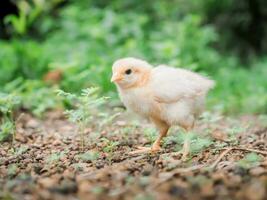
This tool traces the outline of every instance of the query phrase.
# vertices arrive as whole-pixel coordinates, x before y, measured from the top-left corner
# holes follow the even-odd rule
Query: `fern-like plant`
[[[63,97],[71,104],[73,108],[65,111],[65,113],[70,121],[76,123],[78,126],[78,133],[80,134],[81,138],[81,146],[83,151],[85,143],[85,139],[84,136],[87,125],[95,119],[99,113],[99,107],[104,103],[107,98],[108,97],[99,97],[98,92],[98,88],[94,87],[90,87],[92,88],[83,89],[80,95],[77,95],[70,93],[65,92],[61,90],[58,90],[58,95]]]

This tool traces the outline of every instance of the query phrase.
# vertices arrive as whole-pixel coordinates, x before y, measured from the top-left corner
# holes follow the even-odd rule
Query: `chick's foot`
[[[162,149],[158,146],[154,146],[154,145],[151,147],[137,147],[137,150],[131,152],[128,154],[133,155],[145,153],[155,153],[161,150]]]

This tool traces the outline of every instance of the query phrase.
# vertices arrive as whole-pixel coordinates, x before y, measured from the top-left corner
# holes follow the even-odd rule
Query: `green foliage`
[[[63,0],[54,0],[50,1],[36,0],[28,1],[30,0],[19,0],[15,2],[18,9],[18,15],[11,14],[6,16],[4,20],[5,24],[10,26],[14,34],[22,36],[26,34],[33,25],[36,20],[43,14],[47,13],[48,14],[53,8],[54,7],[62,1]]]
[[[13,117],[13,112],[16,108],[20,102],[20,98],[18,96],[10,94],[2,93],[0,93],[0,136],[0,142],[4,141],[8,139],[14,134],[15,134],[15,125]]]
[[[30,148],[27,146],[20,146],[20,147],[12,149],[11,150],[15,156],[18,156],[23,154]]]
[[[103,144],[104,146],[103,151],[107,153],[112,153],[115,149],[120,143],[117,141],[112,141],[106,138],[101,138],[101,141],[105,143]]]
[[[41,79],[43,75],[48,69],[49,58],[44,50],[39,43],[31,40],[26,41],[20,40],[13,40],[8,42],[0,41],[0,49],[1,47],[0,56],[0,66],[1,64],[0,83],[3,84],[9,82],[20,77],[26,79]]]
[[[39,117],[42,117],[43,113],[48,110],[50,109],[54,109],[60,107],[62,107],[62,102],[60,98],[55,94],[55,91],[57,87],[50,87],[46,85],[41,81],[37,80],[25,80],[19,78],[15,80],[6,85],[4,89],[5,91],[12,92],[17,95],[20,99],[20,106],[24,108],[25,109],[29,110],[35,115]]]
[[[107,98],[108,97],[99,97],[98,90],[98,88],[92,87],[91,88],[83,89],[80,95],[79,96],[74,94],[65,92],[61,90],[58,90],[58,96],[59,96],[63,97],[67,102],[73,106],[73,109],[66,110],[65,113],[70,121],[75,122],[78,126],[78,133],[80,134],[81,138],[81,143],[82,149],[84,149],[85,141],[84,137],[85,131],[86,126],[87,127],[88,123],[92,122],[101,112],[99,112],[99,107],[104,103]]]
[[[8,119],[4,119],[6,120],[2,120],[0,127],[0,142],[4,141],[10,138],[10,136],[12,136],[15,132],[15,126],[14,122]]]
[[[215,88],[211,93],[211,98],[210,100],[211,104],[219,106],[218,109],[225,112],[238,113],[242,112],[245,113],[267,113],[267,83],[266,79],[267,75],[267,68],[263,66],[267,64],[267,60],[264,59],[259,61],[253,65],[252,69],[248,70],[243,69],[239,68],[222,68],[217,72],[216,76],[216,80],[217,84]]]
[[[80,154],[76,156],[77,158],[82,160],[83,161],[92,161],[90,162],[97,160],[99,157],[99,153],[95,151],[87,151],[87,152]]]
[[[202,134],[202,135],[197,133],[191,132],[187,133],[183,131],[179,131],[178,133],[175,133],[169,136],[164,139],[164,145],[166,145],[174,142],[175,143],[177,144],[177,148],[176,150],[178,151],[182,149],[182,146],[186,139],[190,141],[190,151],[192,154],[196,154],[202,151],[208,147],[212,144],[212,140],[206,135]]]
[[[99,97],[97,92],[99,88],[95,88],[91,88],[83,89],[80,96],[62,91],[63,90],[58,90],[58,95],[63,97],[73,105],[74,109],[66,110],[66,112],[65,112],[69,119],[71,121],[81,125],[82,126],[86,126],[89,122],[93,120],[95,114],[96,109],[100,106],[105,102],[106,97]]]
[[[0,114],[1,114],[7,117],[10,116],[10,115],[12,112],[20,102],[20,98],[17,96],[12,94],[0,93]]]
[[[66,152],[64,151],[60,152],[58,152],[52,153],[48,158],[47,156],[46,162],[50,164],[53,164],[57,162],[62,158],[65,156]]]
[[[12,177],[16,175],[18,168],[17,164],[11,164],[10,166],[9,164],[7,171],[9,172],[7,172],[10,177]]]
[[[219,14],[231,6],[234,2],[215,3],[218,1],[191,1],[175,0],[171,3],[167,1],[127,1],[117,0],[110,2],[105,0],[101,1],[69,1],[58,9],[53,9],[61,0],[45,1],[29,1],[21,0],[17,5],[23,14],[7,17],[16,33],[9,41],[0,40],[0,64],[1,68],[0,79],[0,90],[7,83],[20,77],[25,81],[40,80],[50,69],[60,69],[63,73],[63,78],[57,86],[65,91],[76,94],[82,88],[98,86],[101,92],[110,94],[115,91],[114,85],[110,83],[111,65],[118,57],[133,56],[146,59],[153,64],[168,64],[174,66],[188,68],[210,76],[216,80],[217,86],[212,93],[208,104],[223,112],[232,113],[267,113],[267,104],[266,67],[266,59],[262,58],[245,66],[239,62],[236,56],[222,55],[215,49],[219,46],[223,46],[222,36],[215,29],[219,24],[205,23],[208,19],[213,7],[217,8]],[[41,83],[36,91],[40,91],[40,96],[47,96],[51,98],[44,98],[45,104],[36,99],[35,105],[26,105],[28,100],[22,104],[40,116],[44,111],[55,106],[57,101],[48,90],[55,90]],[[50,14],[52,11],[56,13],[57,18]],[[18,40],[18,34],[24,38]],[[38,104],[43,105],[38,108]]]
[[[152,143],[155,141],[158,135],[158,133],[156,129],[154,128],[145,128],[144,131],[144,135],[149,142]]]
[[[262,159],[258,154],[254,153],[250,153],[248,154],[242,159],[238,162],[238,164],[239,166],[244,168],[247,169],[254,167],[259,165],[259,164]]]

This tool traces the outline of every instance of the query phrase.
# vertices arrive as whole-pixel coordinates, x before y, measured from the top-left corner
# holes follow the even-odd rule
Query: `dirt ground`
[[[60,199],[68,200],[73,199],[133,199],[137,200],[182,199],[218,199],[263,200],[267,198],[267,121],[255,116],[244,116],[233,119],[225,117],[215,116],[204,118],[197,123],[195,131],[202,136],[202,140],[195,140],[196,145],[205,142],[205,138],[210,138],[211,143],[204,148],[192,154],[186,162],[181,161],[181,155],[176,151],[182,146],[175,139],[175,134],[180,132],[178,128],[172,129],[161,152],[152,154],[129,155],[130,151],[135,150],[138,145],[150,145],[149,134],[144,135],[144,130],[149,130],[150,125],[132,120],[126,120],[125,116],[118,117],[111,122],[94,123],[86,129],[84,149],[82,148],[80,135],[76,133],[77,127],[66,120],[60,112],[51,112],[46,114],[43,120],[37,119],[28,114],[21,116],[17,123],[17,129],[15,140],[7,142],[1,144],[0,153],[0,199]]]

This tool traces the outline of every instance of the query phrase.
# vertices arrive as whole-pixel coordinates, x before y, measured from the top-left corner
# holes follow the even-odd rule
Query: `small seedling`
[[[64,152],[60,152],[52,153],[46,160],[47,163],[52,164],[57,162],[62,158],[65,156],[66,152],[62,151]]]
[[[22,146],[18,148],[15,148],[9,150],[14,154],[12,155],[18,156],[24,154],[29,148],[26,146]]]
[[[121,113],[116,113],[112,115],[110,115],[107,113],[102,112],[102,113],[99,114],[99,115],[102,119],[100,122],[99,127],[102,128],[103,126],[111,124],[115,118],[119,116]]]
[[[102,139],[100,140],[104,142],[104,146],[103,151],[107,153],[112,153],[115,149],[120,143],[117,141],[112,141],[106,138],[100,138]]]
[[[7,170],[9,171],[7,172],[10,177],[11,175],[11,177],[15,175],[16,175],[18,168],[17,164],[13,164],[9,165]]]
[[[12,143],[14,139],[15,129],[15,124],[14,119],[13,112],[18,104],[20,103],[20,98],[17,96],[10,94],[0,93],[0,118],[2,115],[2,118],[0,126],[0,142],[6,140],[11,136],[12,136]]]
[[[155,141],[158,136],[157,130],[154,128],[145,128],[144,131],[144,135],[149,142],[152,143]]]
[[[119,130],[121,134],[127,138],[129,135],[129,133],[131,133],[133,128],[128,126],[124,127]]]
[[[238,134],[243,132],[246,131],[247,127],[235,126],[231,128],[228,128],[226,131],[228,135],[229,143],[230,141],[233,145],[237,145],[238,144],[237,135]]]
[[[242,159],[238,162],[238,165],[243,168],[248,169],[259,165],[260,161],[262,160],[260,156],[258,154],[254,153],[250,153],[248,154]]]
[[[13,121],[10,121],[10,119],[4,119],[6,120],[2,120],[2,124],[0,126],[0,141],[4,141],[8,139],[10,135],[11,137],[11,134],[13,138],[14,137],[15,131],[15,126]]]
[[[99,153],[95,151],[87,151],[87,152],[80,154],[79,154],[76,156],[74,156],[83,161],[90,161],[92,162],[98,159],[99,157]]]
[[[192,132],[185,132],[181,130],[180,131],[173,134],[165,138],[164,142],[164,146],[169,145],[167,144],[175,143],[176,145],[176,149],[174,150],[178,151],[181,150],[182,146],[186,139],[190,141],[190,151],[192,154],[196,154],[202,151],[206,148],[210,146],[212,144],[212,140],[209,137]]]
[[[99,97],[98,92],[98,88],[93,87],[91,88],[83,89],[81,93],[81,95],[77,95],[65,92],[61,90],[58,90],[58,95],[64,97],[73,107],[73,109],[67,110],[65,112],[69,120],[77,124],[78,126],[78,132],[80,136],[81,140],[81,147],[82,151],[84,150],[85,142],[85,137],[84,137],[86,126],[87,128],[88,123],[93,121],[94,117],[96,117],[98,112],[99,107],[104,103],[107,98],[108,97]]]

